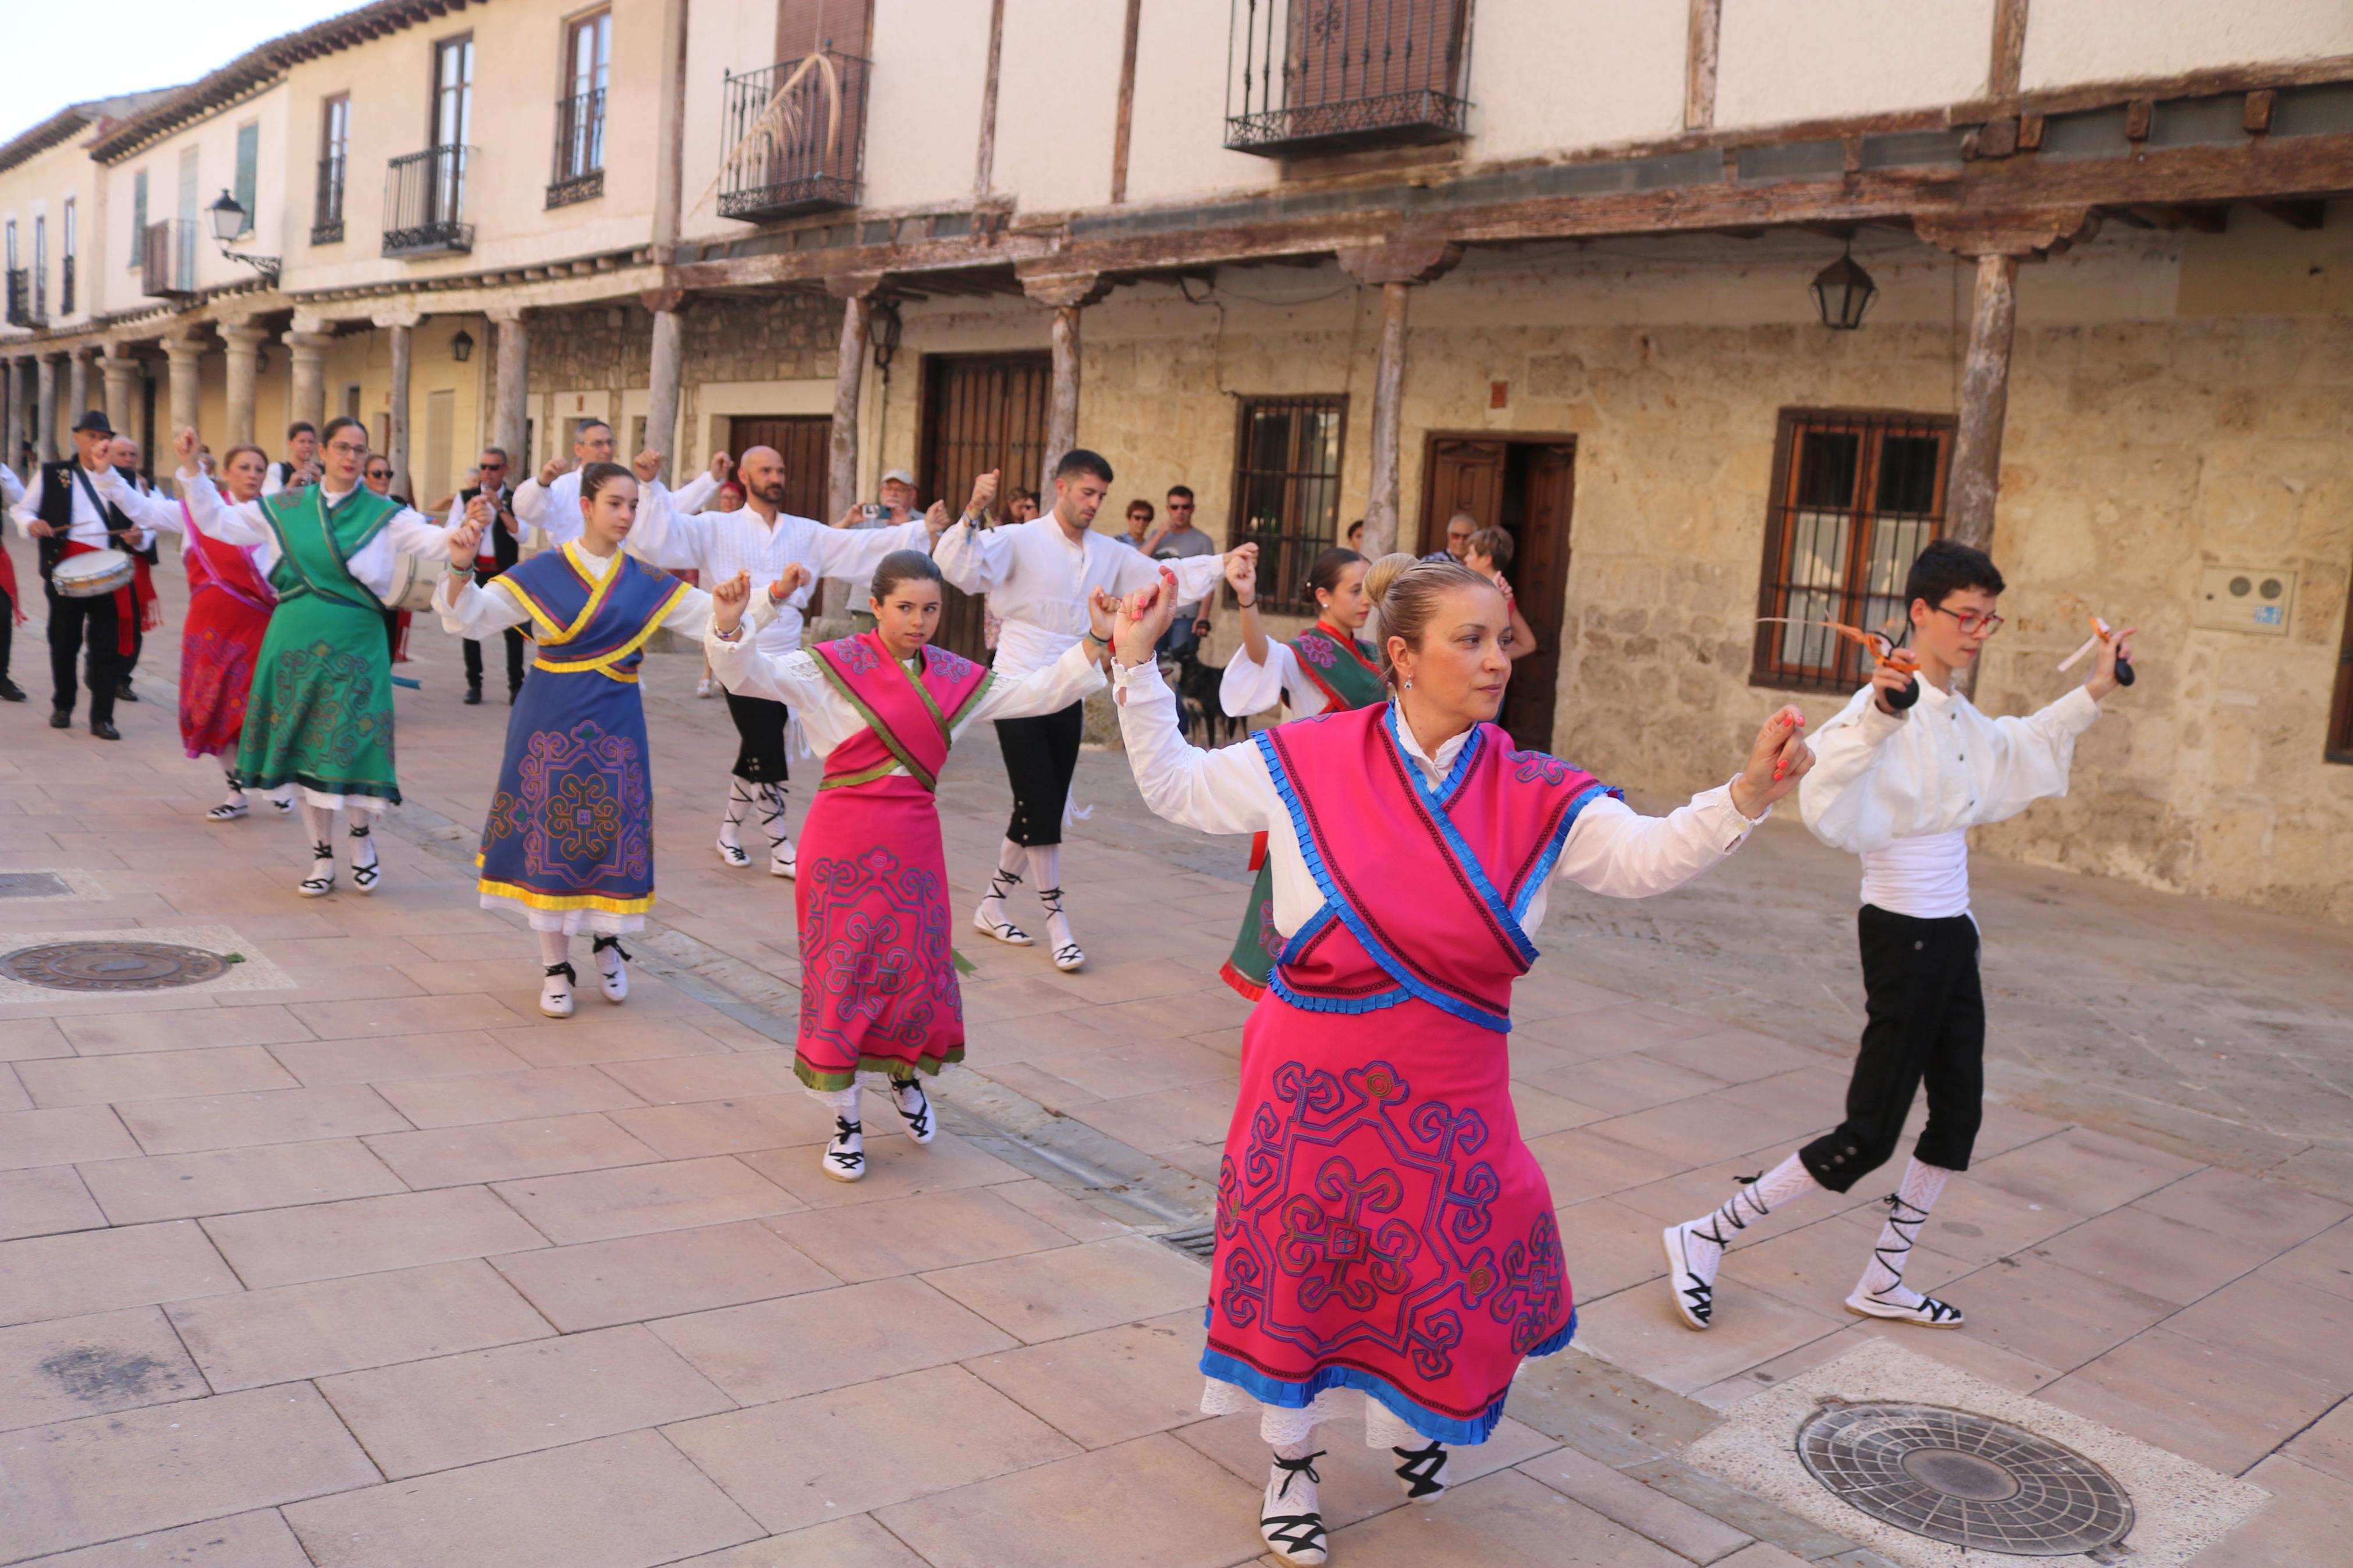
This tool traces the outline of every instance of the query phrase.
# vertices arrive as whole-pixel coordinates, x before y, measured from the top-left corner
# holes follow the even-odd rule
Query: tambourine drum
[[[447,567],[446,559],[430,560],[407,554],[397,554],[395,559],[392,581],[384,601],[387,609],[420,614],[434,612],[433,598]]]
[[[119,549],[105,549],[78,553],[60,561],[52,571],[52,584],[59,596],[74,598],[93,598],[110,595],[132,583],[134,574],[133,558]]]

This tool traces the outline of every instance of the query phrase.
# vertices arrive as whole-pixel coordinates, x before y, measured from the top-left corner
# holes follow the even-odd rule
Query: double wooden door
[[[1482,527],[1499,527],[1514,538],[1514,559],[1506,575],[1536,639],[1536,651],[1514,662],[1499,721],[1523,749],[1551,750],[1569,555],[1574,444],[1572,437],[1517,438],[1432,435],[1427,447],[1419,553],[1444,549],[1446,522],[1457,512],[1469,513]]]
[[[1048,397],[1051,380],[1051,356],[1048,352],[980,355],[929,355],[925,359],[919,475],[921,498],[944,500],[952,513],[961,510],[977,476],[995,469],[1001,477],[996,516],[1002,521],[1011,491],[1033,487],[1046,457]],[[968,658],[986,659],[982,599],[949,587],[937,642]]]

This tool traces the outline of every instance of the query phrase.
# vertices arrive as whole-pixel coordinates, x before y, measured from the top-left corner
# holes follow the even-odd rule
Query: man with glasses
[[[1180,484],[1170,488],[1165,496],[1166,521],[1141,547],[1155,560],[1176,561],[1219,554],[1217,547],[1208,535],[1194,525],[1196,497],[1190,488]],[[1209,634],[1215,589],[1196,603],[1180,604],[1157,651],[1164,657],[1184,658],[1197,653],[1201,640]]]
[[[363,482],[371,492],[406,505],[406,499],[392,497],[393,470],[388,458],[385,454],[372,452],[366,460],[362,475]],[[387,608],[385,612],[385,627],[393,662],[406,661],[406,639],[411,622],[410,612]]]
[[[262,494],[265,498],[276,495],[282,489],[315,484],[321,476],[319,458],[319,437],[315,426],[308,421],[296,421],[289,426],[287,437],[287,458],[269,465],[265,473]]]
[[[488,500],[495,514],[496,523],[484,529],[476,557],[475,574],[477,584],[485,584],[518,563],[520,540],[513,496],[507,488],[508,455],[501,447],[485,447],[478,462],[479,485],[461,489],[452,502],[445,525],[451,530],[458,528],[477,495]],[[504,635],[510,706],[513,705],[524,676],[524,639],[520,628],[507,627]],[[483,661],[480,640],[463,639],[463,658],[468,690],[462,701],[468,705],[478,705],[482,701]]]
[[[1743,1228],[1790,1202],[1824,1190],[1841,1194],[1893,1155],[1916,1091],[1926,1083],[1928,1117],[1862,1276],[1844,1302],[1851,1314],[1936,1328],[1961,1327],[1961,1310],[1904,1285],[1905,1258],[1951,1174],[1968,1168],[1981,1115],[1985,1015],[1978,973],[1979,934],[1969,907],[1967,828],[2011,817],[2038,798],[2065,795],[2075,739],[2100,717],[2100,701],[2117,689],[2130,628],[2106,638],[2084,684],[2028,718],[1988,719],[1955,686],[2004,622],[1994,609],[2005,580],[1983,551],[1936,540],[1912,564],[1905,591],[1918,675],[1889,664],[1811,739],[1818,762],[1799,787],[1804,823],[1825,844],[1860,855],[1863,877],[1858,925],[1867,1016],[1840,1125],[1742,1186],[1716,1211],[1664,1231],[1671,1292],[1688,1326],[1705,1330],[1712,1321],[1714,1282],[1725,1247]]]

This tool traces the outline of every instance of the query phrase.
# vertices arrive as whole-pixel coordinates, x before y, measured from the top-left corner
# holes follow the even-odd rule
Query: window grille
[[[1239,411],[1229,544],[1259,543],[1258,595],[1265,608],[1280,613],[1313,613],[1314,606],[1303,582],[1315,555],[1336,542],[1346,396],[1243,397]]]
[[[1943,529],[1953,430],[1949,417],[1894,413],[1799,410],[1781,414],[1766,536],[1751,683],[1805,689],[1850,689],[1868,679],[1863,650],[1816,622],[1832,621],[1902,637],[1906,630],[1903,586],[1913,560]]]

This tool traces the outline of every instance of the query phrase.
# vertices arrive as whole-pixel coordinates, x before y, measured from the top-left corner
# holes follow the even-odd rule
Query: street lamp
[[[1848,251],[1816,276],[1809,288],[1825,326],[1834,330],[1857,330],[1878,290],[1869,274],[1851,258],[1851,241]]]
[[[207,208],[214,236],[225,258],[239,261],[254,268],[268,286],[276,288],[280,280],[281,263],[280,258],[248,255],[229,250],[229,244],[248,231],[248,215],[228,190],[224,187],[218,199]]]
[[[469,361],[475,346],[475,341],[461,328],[449,340],[448,348],[454,361],[462,363]]]

